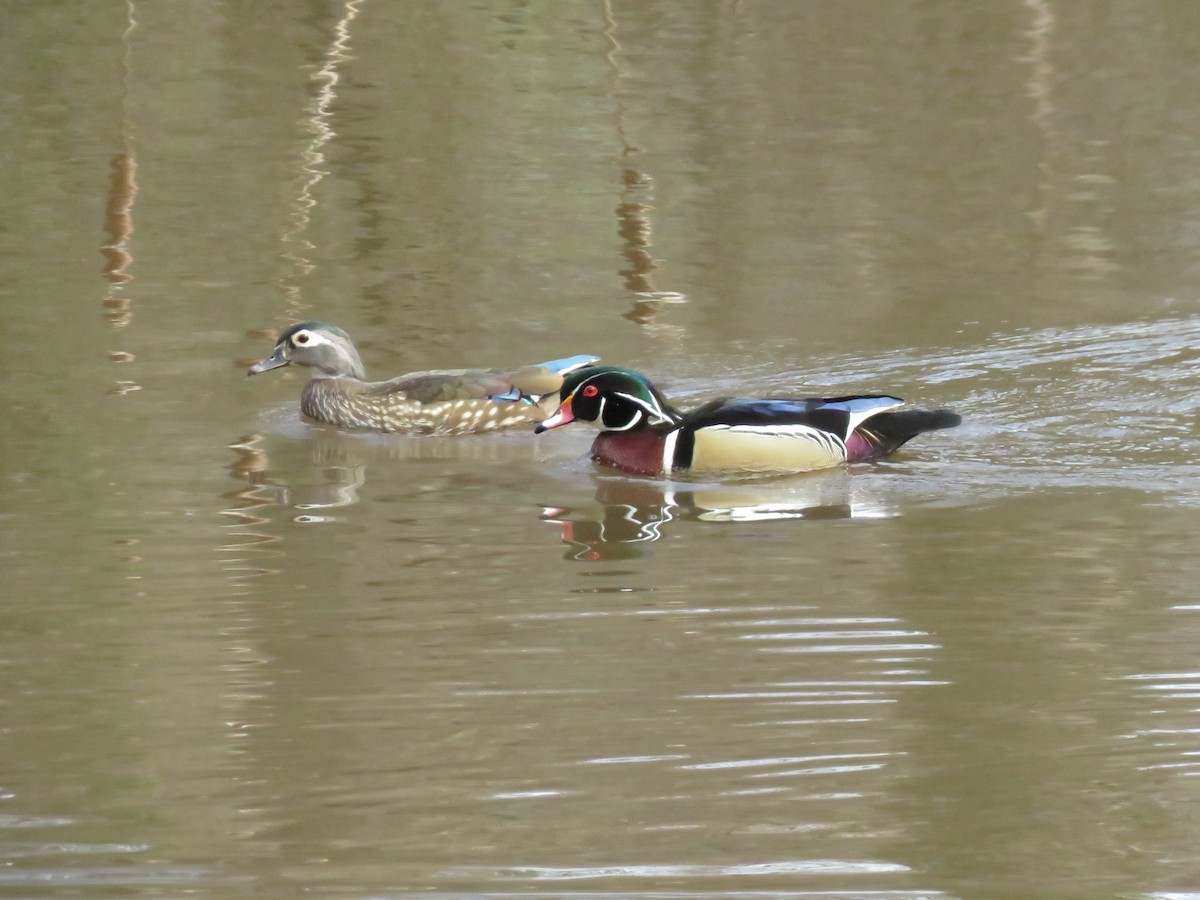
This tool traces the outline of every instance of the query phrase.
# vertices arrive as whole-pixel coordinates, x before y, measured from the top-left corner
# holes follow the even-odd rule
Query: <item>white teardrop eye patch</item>
[[[331,343],[327,337],[318,332],[307,330],[300,330],[290,337],[290,342],[293,347],[315,347]]]

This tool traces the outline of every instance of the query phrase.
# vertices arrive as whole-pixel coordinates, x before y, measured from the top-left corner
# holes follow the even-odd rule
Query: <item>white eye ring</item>
[[[294,343],[301,345],[309,344],[310,336],[307,331],[302,331],[294,335],[293,338]]]

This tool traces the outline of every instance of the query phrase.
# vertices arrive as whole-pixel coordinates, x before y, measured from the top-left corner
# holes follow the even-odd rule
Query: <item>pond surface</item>
[[[831,897],[898,900],[1014,896],[1200,898],[1200,349],[1200,7],[1192,2],[725,2],[256,3],[134,1],[12,6],[0,35],[4,429],[0,429],[0,674],[0,895],[18,897]],[[243,376],[284,325],[304,317],[333,321],[356,337],[371,375],[466,365],[511,365],[585,352],[647,372],[684,406],[720,395],[890,393],[964,414],[962,428],[923,436],[886,462],[779,479],[673,483],[602,472],[587,460],[587,428],[449,439],[340,434],[299,420],[300,371]]]

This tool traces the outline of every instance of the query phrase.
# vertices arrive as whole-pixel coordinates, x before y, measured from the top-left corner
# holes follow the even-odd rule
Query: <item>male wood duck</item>
[[[381,382],[368,382],[357,349],[345,331],[326,323],[310,321],[292,325],[279,336],[272,355],[248,368],[249,376],[294,363],[316,370],[301,393],[301,411],[307,418],[346,429],[435,434],[481,433],[537,422],[552,410],[565,373],[597,361],[598,357],[581,355],[510,370],[448,370],[411,373]]]
[[[537,433],[578,420],[598,422],[602,430],[592,445],[592,459],[627,472],[646,475],[708,474],[722,472],[800,472],[877,459],[889,454],[920,433],[959,425],[961,417],[950,410],[893,410],[905,401],[882,395],[789,399],[717,399],[688,412],[680,412],[641,374],[624,368],[589,366],[576,370],[564,378],[558,410],[534,429]]]

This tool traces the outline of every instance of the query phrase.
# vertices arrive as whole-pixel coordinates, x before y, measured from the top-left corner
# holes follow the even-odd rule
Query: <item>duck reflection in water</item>
[[[525,433],[513,432],[480,436],[408,436],[345,432],[322,424],[307,424],[295,419],[289,409],[270,422],[265,434],[244,435],[229,445],[238,458],[228,468],[235,479],[248,482],[255,488],[256,496],[276,506],[305,511],[346,507],[361,502],[360,490],[366,484],[368,470],[376,466],[386,470],[384,478],[396,475],[396,464],[421,462],[450,464],[421,470],[422,479],[439,478],[451,483],[465,472],[490,471],[542,466],[551,456]],[[577,450],[566,446],[554,449],[565,457]],[[304,520],[317,521],[315,513]]]
[[[227,468],[236,480],[248,482],[253,490],[233,495],[244,500],[253,500],[253,506],[270,505],[305,511],[349,506],[359,502],[359,490],[365,482],[366,465],[362,461],[347,457],[340,446],[317,440],[310,445],[310,454],[298,460],[286,458],[273,469],[261,434],[253,434],[240,437],[228,446],[238,457]],[[320,479],[314,481],[310,473],[314,465],[319,469]],[[290,477],[294,470],[308,473],[304,479]],[[302,514],[296,520],[315,520],[320,517]]]
[[[554,507],[543,510],[542,520],[560,525],[560,536],[567,549],[563,558],[584,561],[637,559],[647,555],[650,546],[678,521],[688,520],[712,523],[738,523],[805,519],[889,518],[900,514],[867,486],[868,480],[846,472],[829,472],[760,484],[686,484],[606,477],[597,478],[595,504],[580,508]]]

